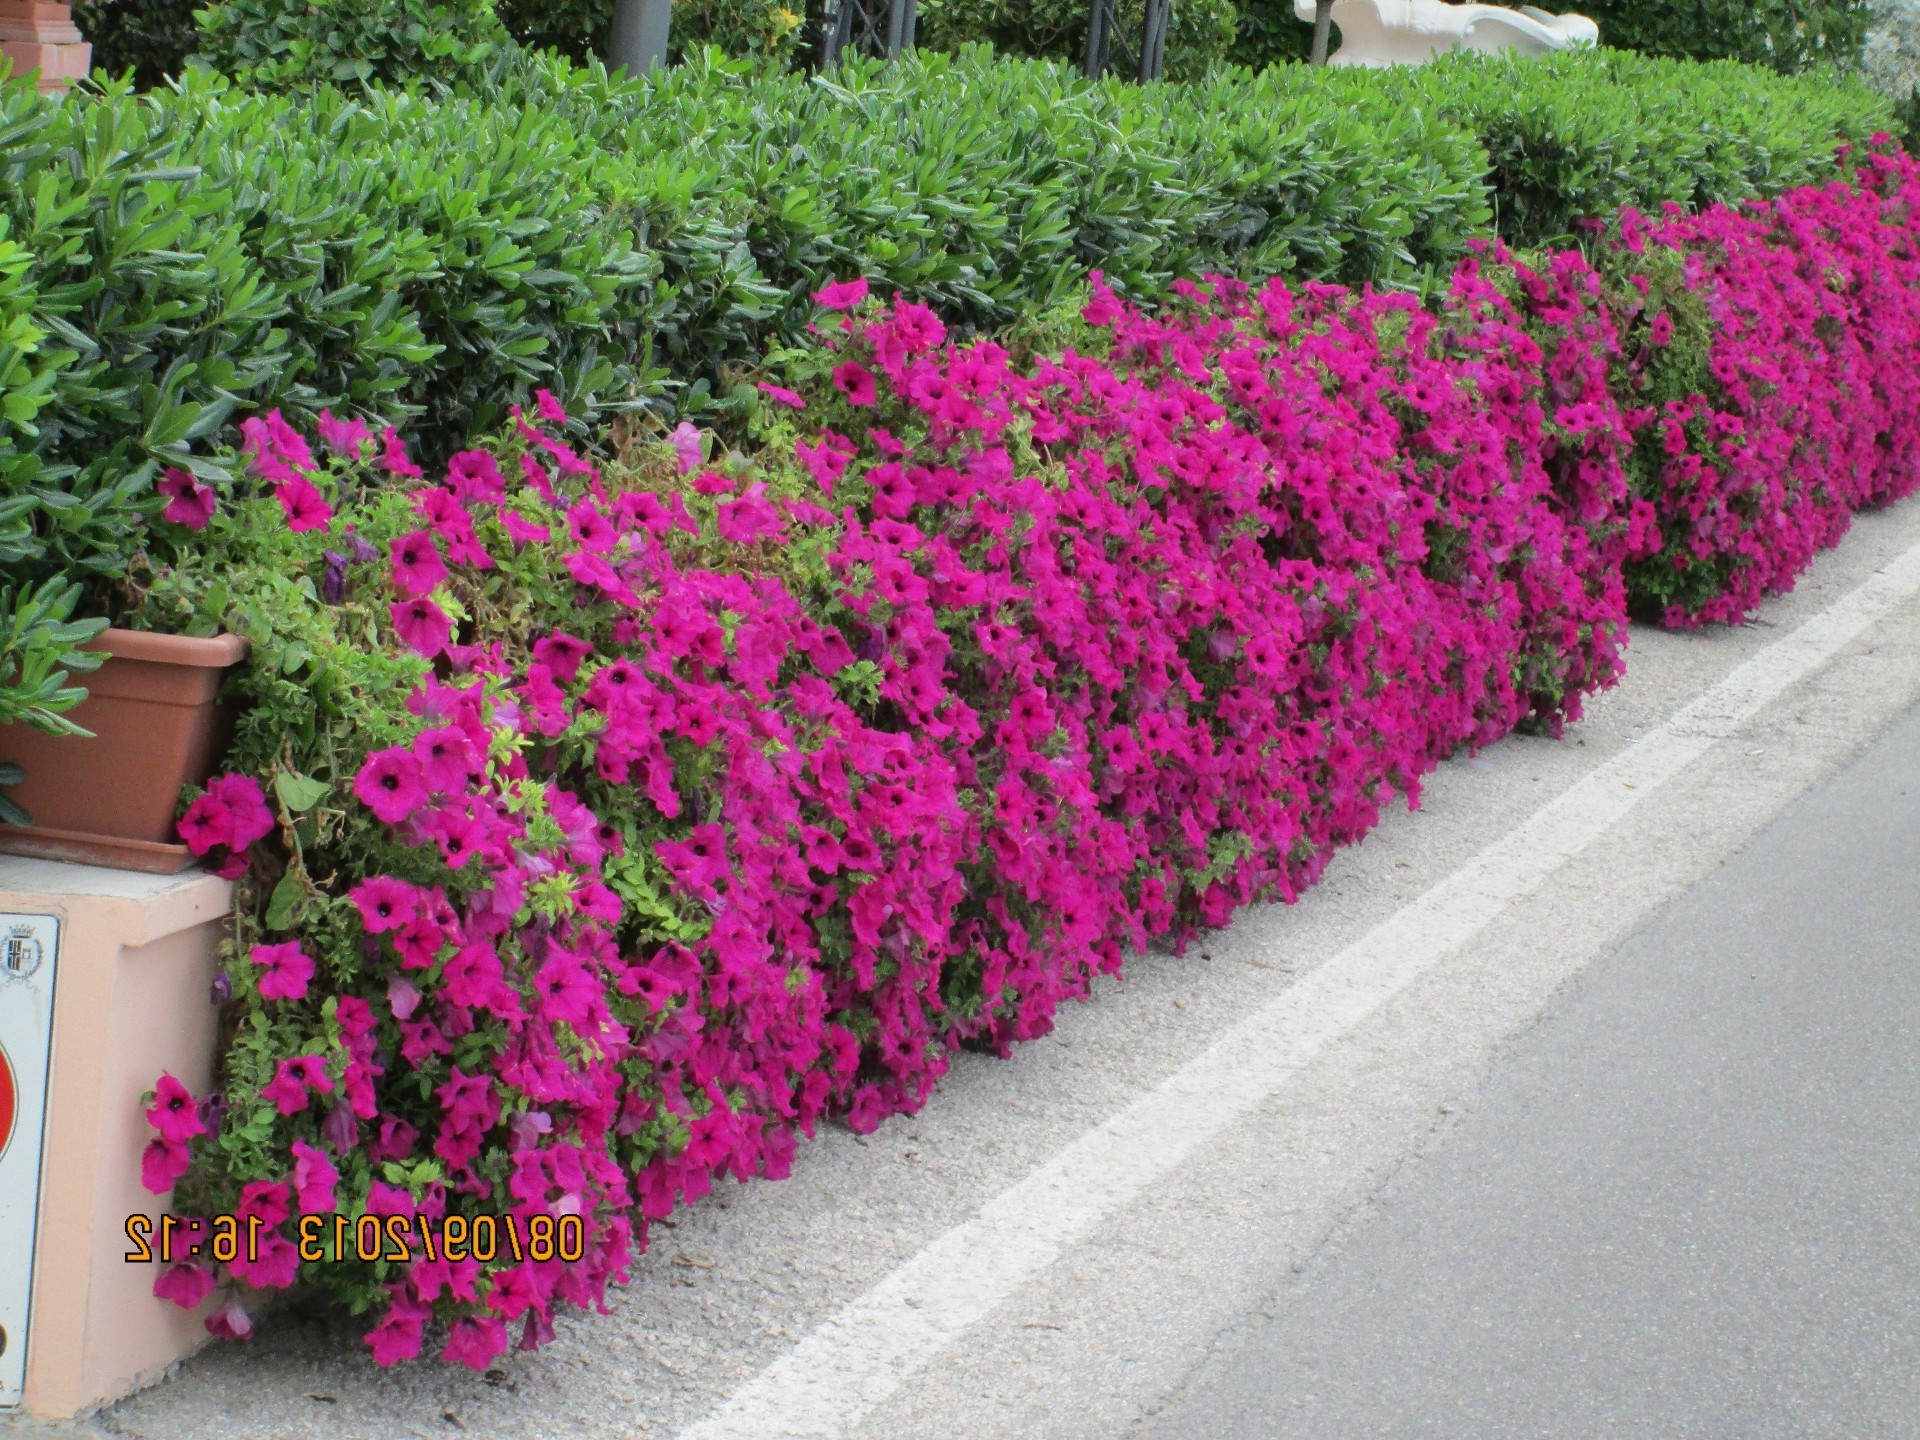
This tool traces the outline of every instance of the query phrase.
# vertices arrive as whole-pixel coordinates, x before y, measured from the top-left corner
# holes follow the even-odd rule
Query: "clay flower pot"
[[[248,642],[231,634],[204,639],[110,629],[82,648],[106,652],[111,657],[97,670],[81,678],[90,695],[70,716],[96,737],[52,736],[23,724],[0,726],[0,758],[25,767],[25,781],[8,792],[34,819],[30,828],[0,826],[0,852],[163,874],[174,874],[190,865],[193,855],[177,839],[174,824],[181,787],[203,782],[216,767],[229,736],[216,700],[223,674],[245,656]]]

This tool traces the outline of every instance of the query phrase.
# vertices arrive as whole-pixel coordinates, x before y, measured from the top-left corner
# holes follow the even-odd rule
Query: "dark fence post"
[[[1088,78],[1098,79],[1115,65],[1116,49],[1124,56],[1127,50],[1124,40],[1119,39],[1118,0],[1091,0],[1084,68]],[[1166,44],[1173,0],[1147,0],[1138,49],[1134,53],[1134,72],[1140,81],[1159,80],[1164,74]]]
[[[824,17],[820,57],[822,69],[833,67],[846,53],[863,53],[894,60],[914,45],[917,22],[917,0],[831,0]]]

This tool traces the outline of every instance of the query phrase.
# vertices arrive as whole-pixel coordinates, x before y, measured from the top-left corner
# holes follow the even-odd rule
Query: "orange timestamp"
[[[315,1214],[298,1219],[296,1250],[305,1263],[467,1261],[488,1264],[500,1260],[573,1263],[585,1257],[585,1224],[581,1215],[428,1216]],[[197,1221],[169,1215],[155,1219],[135,1213],[126,1217],[125,1230],[131,1247],[124,1257],[127,1263],[172,1263],[176,1260],[258,1263],[268,1237],[280,1233],[258,1216],[220,1215]]]

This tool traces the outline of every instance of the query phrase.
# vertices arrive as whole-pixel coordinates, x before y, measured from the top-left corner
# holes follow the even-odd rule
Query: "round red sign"
[[[4,1047],[0,1047],[0,1157],[4,1157],[13,1135],[17,1112],[17,1089],[11,1064]]]

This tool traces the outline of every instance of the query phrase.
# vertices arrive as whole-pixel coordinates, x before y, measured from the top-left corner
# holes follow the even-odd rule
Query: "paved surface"
[[[962,1055],[926,1110],[863,1138],[835,1129],[803,1147],[792,1180],[727,1188],[664,1226],[610,1315],[566,1319],[553,1346],[481,1376],[431,1363],[377,1371],[349,1328],[283,1313],[250,1345],[212,1347],[166,1382],[84,1421],[76,1433],[156,1440],[395,1440],[399,1437],[834,1437],[838,1440],[1109,1440],[1179,1424],[1230,1390],[1235,1355],[1288,1313],[1276,1296],[1328,1294],[1395,1226],[1455,1144],[1490,1143],[1472,1183],[1497,1198],[1464,1208],[1441,1253],[1398,1275],[1399,1296],[1485,1271],[1479,1316],[1451,1302],[1428,1309],[1461,1403],[1492,1409],[1486,1338],[1518,1326],[1542,1356],[1557,1350],[1510,1280],[1533,1268],[1514,1232],[1543,1235],[1538,1262],[1603,1241],[1636,1192],[1581,1159],[1654,1136],[1631,1110],[1595,1132],[1581,1107],[1531,1151],[1519,1115],[1500,1121],[1509,1075],[1530,1074],[1540,1097],[1568,1092],[1578,1048],[1525,1059],[1632,964],[1634,934],[1718,872],[1806,794],[1821,791],[1920,704],[1920,605],[1910,595],[1754,708],[1702,731],[1680,768],[1647,765],[1700,695],[1716,693],[1920,547],[1920,503],[1861,518],[1845,542],[1751,626],[1685,635],[1636,632],[1627,679],[1559,742],[1519,737],[1441,768],[1417,813],[1397,810],[1296,906],[1255,909],[1181,958],[1149,954],[1008,1062]],[[844,1316],[868,1314],[896,1276],[919,1273],[1016,1194],[1222,1046],[1245,1021],[1326,983],[1356,946],[1498,852],[1556,800],[1611,772],[1636,803],[1564,853],[1537,885],[1508,889],[1445,956],[1355,1009],[1287,1077],[1246,1101],[1172,1166],[1137,1165],[1104,1210],[1043,1241],[1037,1263],[970,1289],[977,1313],[849,1385],[816,1361]],[[1588,1380],[1622,1419],[1611,1433],[1592,1416],[1542,1431],[1543,1412],[1508,1411],[1532,1433],[1687,1435],[1633,1424],[1632,1395],[1673,1388],[1685,1323],[1718,1306],[1766,1304],[1778,1344],[1800,1316],[1827,1315],[1826,1350],[1786,1366],[1756,1340],[1725,1368],[1821,1398],[1858,1391],[1862,1426],[1907,1400],[1905,1435],[1920,1435],[1908,1392],[1850,1377],[1846,1356],[1899,1353],[1884,1323],[1897,1276],[1866,1289],[1836,1283],[1885,1237],[1858,1227],[1810,1285],[1796,1227],[1725,1229],[1762,1202],[1802,1219],[1840,1216],[1860,1195],[1847,1175],[1814,1187],[1809,1168],[1841,1142],[1810,1128],[1784,1080],[1739,1111],[1740,1087],[1694,1097],[1717,1144],[1652,1151],[1648,1217],[1692,1203],[1702,1268],[1688,1293],[1681,1252],[1623,1247],[1617,1265],[1587,1259],[1597,1325],[1580,1342],[1600,1370],[1635,1305],[1668,1327],[1641,1375]],[[1348,1314],[1345,1347],[1320,1353],[1326,1372],[1366,1363],[1388,1400],[1417,1404],[1413,1362],[1368,1363],[1425,1347]],[[1613,1037],[1625,1044],[1691,1028],[1661,1006],[1692,1007],[1703,1038],[1725,1022],[1725,996],[1669,987]],[[1863,947],[1805,993],[1750,981],[1752,1046],[1869,960]],[[797,1377],[840,1409],[816,1425],[794,1408],[754,1431],[724,1428],[752,1393],[788,1394]],[[1496,1165],[1559,1165],[1564,1185],[1495,1190]],[[1751,1388],[1754,1422],[1690,1433],[1765,1435],[1787,1392]],[[1839,943],[1857,907],[1831,882],[1818,933]],[[1857,1123],[1886,1123],[1897,1077],[1876,1070]],[[1833,823],[1837,844],[1896,800],[1884,785],[1862,812]],[[1765,1139],[1767,1163],[1728,1171],[1728,1150]],[[1625,1289],[1601,1306],[1613,1273],[1636,1284],[1676,1276],[1675,1288]],[[1853,1071],[1837,1043],[1818,1053],[1835,1083]],[[1586,1220],[1568,1202],[1569,1172],[1595,1196]],[[1692,1353],[1724,1353],[1725,1315]],[[1728,1084],[1755,1051],[1727,1049]],[[1743,1270],[1730,1257],[1743,1233],[1756,1263]],[[1614,1064],[1644,1070],[1644,1051],[1623,1051]],[[1732,1377],[1707,1402],[1741,1393]],[[31,1432],[0,1419],[3,1440]],[[1480,1426],[1440,1432],[1478,1440]]]
[[[1309,1271],[1273,1295],[1141,1433],[1160,1439],[1396,1436],[1911,1437],[1920,1432],[1920,755],[1920,715],[1912,715],[1846,773],[1794,807],[1746,850],[1582,977],[1554,1011],[1502,1059],[1477,1108],[1399,1175]]]

